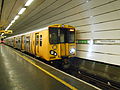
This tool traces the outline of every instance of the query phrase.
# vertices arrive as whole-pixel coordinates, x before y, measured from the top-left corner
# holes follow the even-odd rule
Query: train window
[[[18,40],[18,43],[20,43],[20,40]]]
[[[74,43],[75,39],[75,30],[74,29],[64,28],[60,28],[60,43]]]
[[[40,46],[42,46],[42,35],[40,35]]]
[[[49,39],[50,37],[49,41],[50,39],[50,44],[58,44],[59,43],[58,40],[58,28],[49,28]]]
[[[36,39],[35,38],[36,41],[36,45],[40,44],[39,43],[39,34],[37,34],[35,35]]]
[[[74,43],[75,41],[75,30],[73,29],[68,29],[67,33],[67,37],[68,43]]]
[[[49,36],[50,40],[49,38],[51,44],[65,43],[74,43],[75,41],[75,30],[74,29],[64,28],[49,28]]]
[[[65,35],[66,31],[64,30],[60,30],[60,43],[65,43]]]
[[[30,41],[30,37],[28,37],[30,36],[26,37],[26,43],[29,43]]]

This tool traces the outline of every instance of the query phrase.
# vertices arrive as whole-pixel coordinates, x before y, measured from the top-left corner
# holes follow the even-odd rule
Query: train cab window
[[[60,43],[74,43],[75,41],[75,30],[74,29],[64,28],[60,28]]]
[[[40,35],[40,46],[42,46],[42,35]]]
[[[49,38],[50,44],[58,44],[58,28],[49,28]]]
[[[49,36],[50,40],[49,38],[50,44],[66,43],[74,43],[75,41],[75,30],[74,29],[66,28],[49,28]]]
[[[73,29],[68,29],[67,33],[67,37],[68,43],[74,43],[75,41],[75,30]]]

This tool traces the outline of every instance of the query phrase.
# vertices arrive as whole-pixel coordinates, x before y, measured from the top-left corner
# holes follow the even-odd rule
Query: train
[[[74,27],[70,25],[58,24],[53,24],[55,25],[50,25],[46,27],[36,30],[35,30],[28,32],[13,36],[9,37],[5,39],[5,44],[6,44],[12,47],[20,50],[24,52],[27,52],[38,57],[42,58],[47,61],[56,61],[54,60],[58,61],[66,59],[73,57],[77,56],[76,55],[76,39],[75,41],[76,36],[76,32],[75,27]]]

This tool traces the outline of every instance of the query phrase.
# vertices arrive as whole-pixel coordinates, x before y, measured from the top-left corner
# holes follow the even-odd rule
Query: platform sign
[[[96,39],[95,41],[94,39],[94,44],[98,44],[109,45],[120,45],[120,39]]]
[[[0,33],[11,34],[14,32],[11,30],[6,30],[8,31],[2,30],[0,30]]]
[[[89,44],[89,41],[91,40],[77,40],[77,44]]]
[[[14,32],[12,30],[8,30],[3,33],[7,34],[12,34]]]

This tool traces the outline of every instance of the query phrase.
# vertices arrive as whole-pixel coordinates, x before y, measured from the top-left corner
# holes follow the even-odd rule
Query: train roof
[[[41,31],[46,30],[50,27],[57,27],[70,28],[76,28],[70,25],[58,24],[52,24],[54,25],[50,25],[46,27],[35,30],[24,33],[13,36],[6,38],[7,39],[12,38],[18,36],[26,35],[32,33]]]
[[[50,25],[47,27],[57,27],[70,28],[76,28],[70,25],[58,24],[53,24],[55,25]]]

